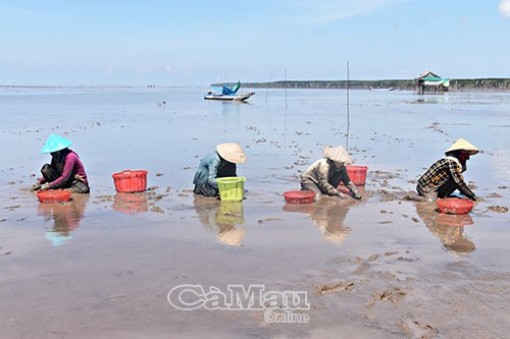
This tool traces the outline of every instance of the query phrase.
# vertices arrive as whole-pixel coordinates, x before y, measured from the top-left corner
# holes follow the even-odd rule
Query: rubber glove
[[[48,190],[49,188],[49,183],[45,183],[41,185],[40,189],[43,190]]]

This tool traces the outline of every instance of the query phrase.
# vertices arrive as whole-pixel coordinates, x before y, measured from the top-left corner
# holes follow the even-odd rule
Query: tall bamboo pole
[[[346,103],[347,109],[347,125],[346,144],[346,149],[348,152],[349,148],[349,144],[350,128],[350,104],[349,89],[350,85],[349,80],[349,61],[347,61],[347,105]]]

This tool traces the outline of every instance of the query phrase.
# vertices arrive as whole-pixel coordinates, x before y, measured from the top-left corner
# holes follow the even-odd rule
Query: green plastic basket
[[[225,177],[221,178],[216,179],[218,186],[221,201],[242,201],[243,197],[244,187],[244,183],[247,179],[244,177]]]

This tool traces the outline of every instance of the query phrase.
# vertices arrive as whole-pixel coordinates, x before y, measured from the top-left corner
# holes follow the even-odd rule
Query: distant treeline
[[[324,80],[302,81],[291,81],[293,80],[252,83],[243,83],[243,87],[258,88],[292,88],[315,89],[346,89],[348,85],[352,89],[380,89],[415,90],[415,80],[396,80],[349,80]],[[510,79],[506,78],[482,78],[478,79],[450,79],[450,90],[510,90]]]

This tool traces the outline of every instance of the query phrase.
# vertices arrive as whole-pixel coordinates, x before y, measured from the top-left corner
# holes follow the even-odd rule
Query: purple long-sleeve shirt
[[[79,157],[74,151],[70,151],[66,156],[64,162],[64,166],[63,171],[61,176],[55,180],[49,183],[49,188],[59,188],[64,185],[70,182],[72,178],[76,175],[80,175],[84,182],[88,184],[87,176],[83,164],[79,158]],[[44,178],[42,178],[41,182],[44,183]]]

